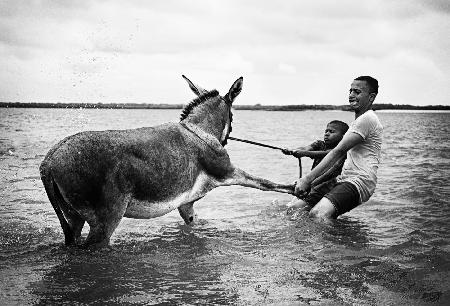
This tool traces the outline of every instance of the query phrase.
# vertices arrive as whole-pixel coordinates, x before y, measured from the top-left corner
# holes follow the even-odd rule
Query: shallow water
[[[123,219],[112,238],[112,248],[96,252],[64,247],[61,228],[40,181],[38,167],[49,148],[65,136],[84,130],[122,129],[153,125],[179,119],[179,110],[0,109],[0,298],[0,305],[89,305],[93,304],[124,305],[195,305],[199,304],[264,305],[444,305],[450,303],[450,187],[450,113],[378,112],[385,129],[382,161],[377,189],[371,200],[330,224],[317,224],[298,212],[287,212],[285,205],[292,196],[235,186],[217,188],[194,205],[201,221],[194,227],[185,226],[177,211],[152,220]],[[312,111],[294,112],[234,111],[233,136],[250,139],[282,147],[292,147],[307,144],[322,136],[326,123],[336,118],[350,123],[353,113]],[[230,141],[227,149],[233,163],[251,173],[279,182],[293,182],[298,176],[297,160],[277,151]],[[312,163],[304,159],[303,164],[305,173]]]

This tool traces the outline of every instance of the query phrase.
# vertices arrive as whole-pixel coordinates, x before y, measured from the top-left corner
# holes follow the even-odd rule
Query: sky
[[[151,103],[185,104],[195,97],[181,76],[185,75],[195,83],[206,89],[217,89],[224,96],[236,78],[242,76],[244,80],[243,90],[235,103],[242,105],[277,105],[320,104],[343,105],[348,103],[348,90],[353,79],[361,75],[370,75],[378,79],[380,87],[376,102],[385,103],[420,105],[450,105],[450,0],[306,0],[302,1],[230,0],[109,0],[74,1],[70,0],[0,0],[0,101],[18,102]]]

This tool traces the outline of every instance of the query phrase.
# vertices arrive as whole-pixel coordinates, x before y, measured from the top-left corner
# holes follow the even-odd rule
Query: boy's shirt
[[[345,161],[345,157],[337,163],[337,167],[334,168],[333,171],[327,174],[327,180],[334,178],[341,174],[342,169]],[[310,144],[311,150],[312,151],[325,151],[333,148],[328,148],[323,140],[317,140]],[[314,158],[313,160],[313,164],[311,168],[311,170],[315,168],[322,160],[325,157],[320,157],[322,158]]]
[[[317,140],[310,144],[311,150],[312,151],[323,151],[328,150],[324,141],[322,140]],[[313,164],[311,168],[311,170],[315,168],[320,162],[323,158],[324,157],[313,158]]]

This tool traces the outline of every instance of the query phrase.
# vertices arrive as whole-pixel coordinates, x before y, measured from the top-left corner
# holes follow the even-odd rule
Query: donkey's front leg
[[[194,210],[193,205],[196,202],[194,201],[187,203],[180,206],[178,208],[179,213],[181,217],[182,217],[186,224],[190,225],[190,224],[194,223],[198,220],[197,215]]]
[[[294,190],[295,186],[294,184],[278,184],[266,179],[261,178],[250,174],[238,168],[234,168],[229,177],[222,182],[223,185],[239,185],[258,189],[268,191],[273,191],[283,193],[287,193],[294,194]]]

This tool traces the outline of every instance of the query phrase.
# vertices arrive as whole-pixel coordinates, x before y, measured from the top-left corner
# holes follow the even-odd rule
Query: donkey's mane
[[[190,102],[183,108],[180,118],[180,122],[181,121],[187,118],[194,108],[200,105],[206,101],[219,95],[218,91],[215,89],[201,95]]]

